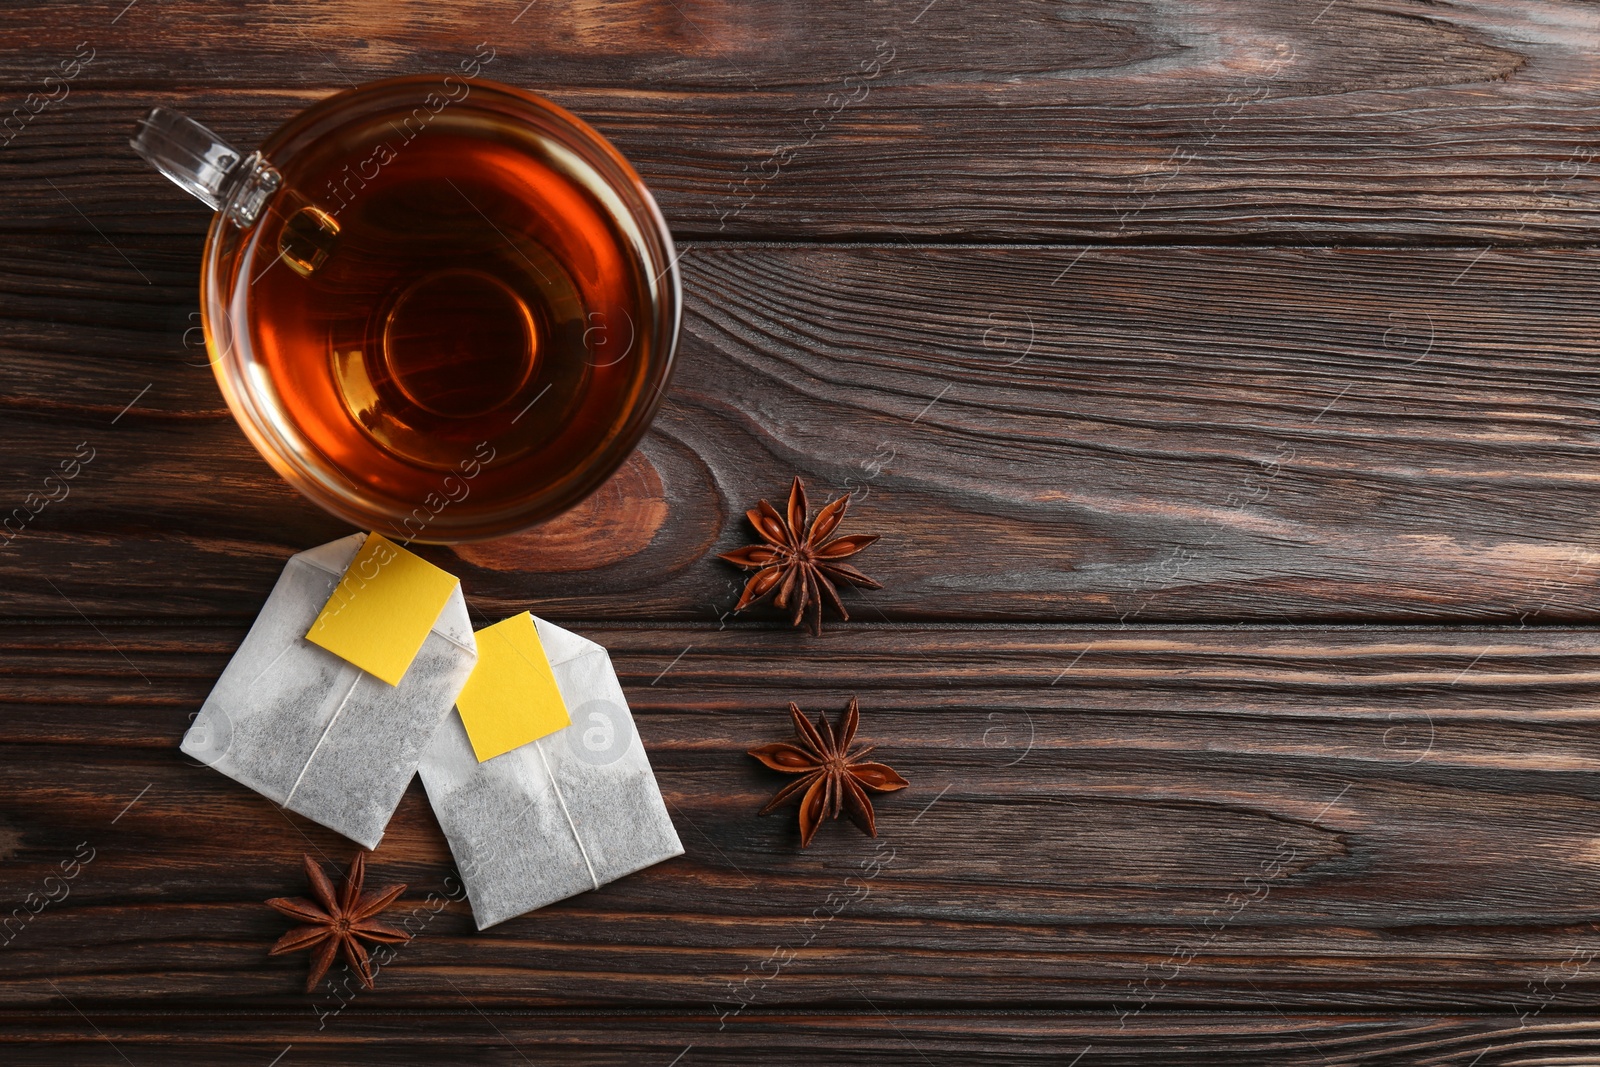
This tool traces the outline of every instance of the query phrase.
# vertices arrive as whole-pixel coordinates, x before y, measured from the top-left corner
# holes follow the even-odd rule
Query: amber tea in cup
[[[133,145],[168,175],[219,209],[208,236],[202,284],[203,318],[215,373],[232,411],[263,456],[306,495],[351,522],[405,539],[448,542],[497,536],[550,517],[583,498],[613,472],[647,429],[671,368],[681,301],[671,239],[649,193],[620,154],[580,120],[532,94],[477,78],[422,76],[379,82],[335,95],[293,118],[250,157],[234,152],[193,121],[159,108],[144,119]]]

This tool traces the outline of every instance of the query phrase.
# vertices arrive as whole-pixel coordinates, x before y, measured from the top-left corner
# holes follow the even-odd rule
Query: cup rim
[[[403,522],[411,518],[366,500],[331,460],[298,448],[277,432],[272,420],[256,409],[259,399],[250,384],[238,346],[217,344],[220,325],[232,331],[228,308],[232,294],[224,291],[223,248],[230,204],[223,204],[208,230],[201,280],[201,313],[213,371],[233,417],[257,451],[290,485],[324,510],[356,526],[420,543],[457,544],[492,540],[542,524],[570,510],[605,484],[640,445],[664,399],[676,361],[682,315],[682,288],[675,245],[665,219],[648,187],[621,152],[587,122],[537,93],[485,78],[435,74],[414,74],[372,81],[334,93],[295,113],[262,142],[260,153],[270,164],[276,151],[358,98],[375,98],[414,86],[443,85],[452,78],[470,83],[473,95],[501,96],[566,128],[562,142],[582,155],[622,197],[645,241],[646,249],[666,262],[643,264],[656,272],[649,297],[659,338],[652,365],[626,418],[598,450],[560,482],[554,492],[516,510],[474,519],[469,525],[429,524],[413,535],[404,531]],[[340,482],[354,492],[340,492]]]

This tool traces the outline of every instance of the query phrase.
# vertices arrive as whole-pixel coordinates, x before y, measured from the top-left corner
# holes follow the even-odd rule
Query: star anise
[[[868,746],[850,752],[859,722],[858,701],[852,697],[837,733],[823,712],[814,726],[793,701],[788,705],[799,744],[776,743],[749,750],[749,754],[777,772],[805,775],[779,791],[759,813],[764,816],[803,791],[798,812],[802,847],[807,847],[824,817],[837,819],[842,809],[868,836],[876,837],[874,811],[866,789],[887,793],[905,788],[910,784],[891,768],[881,763],[861,761],[876,746]]]
[[[378,943],[402,943],[411,939],[408,933],[375,918],[405,892],[406,885],[393,885],[373,893],[363,893],[365,866],[364,854],[358,852],[352,861],[340,893],[336,896],[333,886],[320,867],[310,856],[304,856],[304,865],[316,902],[302,898],[273,898],[265,903],[283,914],[307,924],[290,929],[268,952],[273,956],[300,950],[311,950],[311,969],[304,991],[312,993],[326,973],[341,947],[347,962],[367,988],[373,988],[371,961],[362,940]]]
[[[809,632],[820,636],[823,597],[827,597],[844,621],[849,617],[834,582],[872,589],[882,589],[881,585],[844,561],[874,543],[880,535],[851,535],[828,539],[845,515],[850,497],[845,495],[823,507],[807,530],[808,506],[803,482],[796,476],[789,496],[786,519],[765,499],[747,513],[748,520],[765,542],[719,555],[721,559],[757,572],[750,578],[735,609],[741,610],[776,590],[775,605],[782,609],[794,605],[791,625],[799,626],[809,609]]]

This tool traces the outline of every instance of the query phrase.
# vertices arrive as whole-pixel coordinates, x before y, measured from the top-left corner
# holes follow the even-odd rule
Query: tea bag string
[[[545,755],[543,742],[535,742],[534,747],[538,750],[549,781],[571,830],[592,882],[595,889],[599,889],[601,885],[595,873],[586,849],[570,814],[558,784]]]

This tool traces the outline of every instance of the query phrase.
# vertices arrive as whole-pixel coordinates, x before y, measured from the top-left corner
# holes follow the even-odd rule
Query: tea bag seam
[[[572,832],[574,840],[580,852],[595,889],[599,889],[601,884],[596,875],[586,849],[578,832],[544,751],[542,741],[535,741],[534,746],[538,751],[552,789]]]
[[[248,683],[251,686],[269,673],[286,655],[295,650],[294,645],[290,644],[285,647],[279,654]]]
[[[533,614],[533,617],[541,646],[544,650],[549,664],[553,668],[593,655],[607,655],[606,649],[596,643],[557,626]],[[576,650],[559,658],[551,654],[549,641],[544,631],[538,627],[545,627],[575,639]]]
[[[308,755],[293,785],[287,793],[283,806],[287,807],[293,801],[295,793],[314,761],[317,753],[330,733],[335,722],[344,709],[361,679],[363,672],[357,668],[346,692],[325,725],[321,734],[312,750]]]

